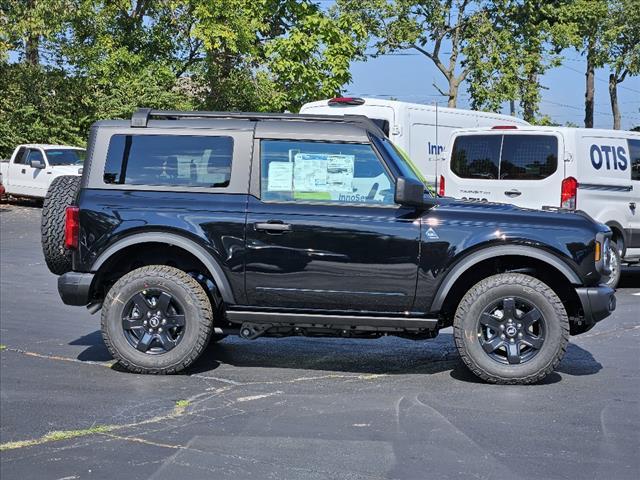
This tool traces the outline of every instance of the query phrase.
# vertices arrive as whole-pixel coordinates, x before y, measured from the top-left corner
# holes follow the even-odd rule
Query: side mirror
[[[31,159],[30,162],[30,166],[33,168],[39,169],[43,169],[47,167],[46,166],[43,160],[33,159]]]
[[[425,190],[425,185],[420,181],[416,179],[404,177],[397,177],[396,186],[394,199],[395,203],[406,206],[421,207],[428,207],[432,204],[426,200],[424,196]]]

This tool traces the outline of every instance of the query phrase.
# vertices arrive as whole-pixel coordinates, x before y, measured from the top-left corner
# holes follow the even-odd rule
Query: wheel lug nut
[[[158,332],[160,333],[164,330],[161,328],[162,327],[158,328]]]
[[[145,321],[143,321],[143,325],[146,326],[148,325],[148,323],[145,319]]]
[[[154,329],[153,328],[149,328],[149,332],[152,333],[154,332]]]
[[[511,340],[510,338],[510,342],[513,343],[516,341],[512,338]]]
[[[522,324],[520,323],[518,323],[517,326],[517,328],[522,328]]]
[[[164,320],[163,318],[162,323],[164,326],[167,322],[167,320],[165,319]]]
[[[152,313],[151,315],[151,312],[148,312],[147,315],[147,317],[151,317]]]
[[[518,338],[522,338],[523,336],[524,335],[520,332],[519,334],[518,332]]]
[[[506,338],[504,334],[502,334],[501,333],[500,338],[504,340]]]
[[[502,330],[506,329],[505,328],[505,327],[502,323],[500,326],[501,331]]]

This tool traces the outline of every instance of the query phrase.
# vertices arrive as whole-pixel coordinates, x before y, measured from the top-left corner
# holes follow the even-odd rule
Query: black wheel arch
[[[91,271],[97,273],[96,278],[100,276],[104,267],[124,250],[130,247],[148,244],[163,244],[186,252],[196,258],[204,267],[209,275],[215,284],[225,304],[235,304],[235,297],[230,284],[220,264],[206,248],[195,241],[182,235],[162,231],[148,232],[134,233],[113,243],[100,254],[91,267]],[[91,289],[95,289],[95,279]]]
[[[542,249],[523,245],[501,245],[499,246],[487,246],[469,253],[454,264],[441,282],[432,301],[429,311],[433,313],[440,312],[449,294],[458,280],[473,267],[488,260],[511,257],[521,257],[530,258],[543,263],[561,273],[564,278],[572,285],[578,285],[583,283],[580,277],[570,266],[557,256]]]

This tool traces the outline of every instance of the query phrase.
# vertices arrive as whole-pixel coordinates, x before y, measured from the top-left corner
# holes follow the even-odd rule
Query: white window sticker
[[[293,163],[285,162],[273,162],[269,163],[267,189],[269,191],[292,191],[293,179]]]
[[[351,192],[353,188],[354,167],[355,155],[313,154],[297,153],[294,158],[295,165],[294,170],[294,186],[296,191],[301,192]]]

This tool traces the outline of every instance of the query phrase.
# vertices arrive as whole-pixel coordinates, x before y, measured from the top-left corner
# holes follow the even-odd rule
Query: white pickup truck
[[[25,144],[17,146],[10,160],[0,162],[0,181],[3,185],[7,195],[19,197],[44,198],[50,185],[54,178],[64,175],[81,175],[86,152],[83,148],[57,145],[35,144]]]

